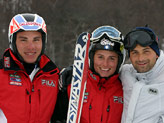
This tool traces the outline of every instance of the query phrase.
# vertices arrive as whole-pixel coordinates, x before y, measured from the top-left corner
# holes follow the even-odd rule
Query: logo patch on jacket
[[[158,93],[158,89],[154,88],[149,88],[148,91],[151,95],[152,94],[157,95]]]
[[[42,85],[46,86],[55,87],[56,85],[56,81],[51,80],[47,80],[43,79],[41,81]]]
[[[8,57],[4,57],[4,65],[6,68],[10,68],[10,58]]]
[[[88,98],[89,94],[90,93],[86,92],[84,94],[84,101],[82,102],[87,103]]]
[[[90,72],[90,76],[95,80],[97,80],[95,76],[91,73]]]
[[[10,74],[10,83],[9,81],[10,85],[13,85],[22,86],[22,84],[21,77],[18,75],[14,74]]]
[[[115,103],[123,103],[123,97],[115,96],[113,96],[113,99]]]

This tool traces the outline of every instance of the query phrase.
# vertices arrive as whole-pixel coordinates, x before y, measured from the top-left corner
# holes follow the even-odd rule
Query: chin
[[[101,77],[109,77],[111,75],[102,75],[100,74]]]
[[[35,61],[25,61],[26,63],[31,64],[35,63]]]

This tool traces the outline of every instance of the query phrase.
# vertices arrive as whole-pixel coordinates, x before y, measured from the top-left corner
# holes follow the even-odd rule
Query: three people
[[[19,14],[14,16],[11,21],[9,25],[9,46],[11,47],[5,50],[3,57],[0,61],[0,121],[2,123],[49,123],[55,106],[58,92],[58,84],[59,74],[58,76],[59,71],[55,64],[44,54],[45,49],[47,41],[47,34],[46,25],[44,20],[40,15],[34,14],[24,13],[26,14]]]
[[[90,66],[84,98],[83,106],[80,123],[94,123],[98,122],[105,123],[109,122],[116,123],[164,123],[164,109],[162,105],[164,102],[164,92],[163,94],[164,82],[163,78],[164,72],[164,56],[163,51],[160,50],[158,44],[158,39],[154,32],[149,27],[139,27],[129,32],[125,37],[123,42],[122,34],[115,28],[110,26],[101,26],[92,32],[90,49],[89,54],[90,62]],[[55,64],[44,54],[45,47],[47,40],[46,24],[42,17],[36,14],[19,14],[14,16],[9,25],[9,43],[10,47],[4,52],[3,59],[0,60],[0,122],[7,123],[17,123],[21,122],[30,123],[49,123],[56,102],[58,91],[58,81],[59,77],[58,75],[59,71]],[[124,45],[127,50],[132,64],[123,65],[120,76],[121,82],[119,78],[119,71],[125,59],[125,54]],[[62,80],[63,86],[68,84],[67,91],[59,93],[68,95],[69,99],[70,89],[70,84],[71,80]],[[62,102],[64,96],[60,97],[57,99]],[[67,110],[67,108],[59,108],[59,110]],[[124,96],[124,109],[123,106],[123,94]],[[64,77],[65,75],[61,73],[61,77]],[[64,104],[68,106],[68,101]],[[54,122],[53,117],[51,122]]]

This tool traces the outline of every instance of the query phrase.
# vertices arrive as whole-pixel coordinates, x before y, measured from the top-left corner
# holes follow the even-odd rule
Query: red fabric
[[[8,123],[49,123],[51,117],[55,106],[58,92],[58,78],[59,80],[58,72],[59,72],[58,68],[56,68],[50,71],[44,72],[41,70],[36,74],[32,83],[29,77],[22,68],[24,67],[16,59],[10,50],[8,51],[10,52],[6,51],[10,56],[18,66],[19,70],[14,70],[16,66],[15,65],[14,69],[10,69],[10,68],[6,70],[2,69],[0,69],[0,108],[4,113],[7,119]],[[45,56],[40,59],[42,61],[39,65],[43,67],[43,63],[45,66],[48,61],[51,61]],[[34,90],[31,89],[34,88]]]
[[[100,79],[99,76],[95,75],[90,71],[88,73],[88,77],[87,81],[86,90],[84,95],[84,99],[81,117],[80,123],[120,123],[123,109],[123,92],[121,83],[119,79],[118,80],[118,75],[115,75],[110,78],[107,80],[103,78],[104,79]],[[70,94],[70,85],[68,88],[68,94]]]

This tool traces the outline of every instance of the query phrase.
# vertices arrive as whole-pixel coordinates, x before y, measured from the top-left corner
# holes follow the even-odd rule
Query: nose
[[[34,49],[35,47],[34,43],[32,42],[34,41],[29,41],[27,46],[29,50],[30,49]]]
[[[103,64],[104,67],[108,66],[108,60],[106,59],[104,59]]]
[[[144,59],[144,56],[141,54],[138,55],[138,60],[141,61],[145,60]]]

